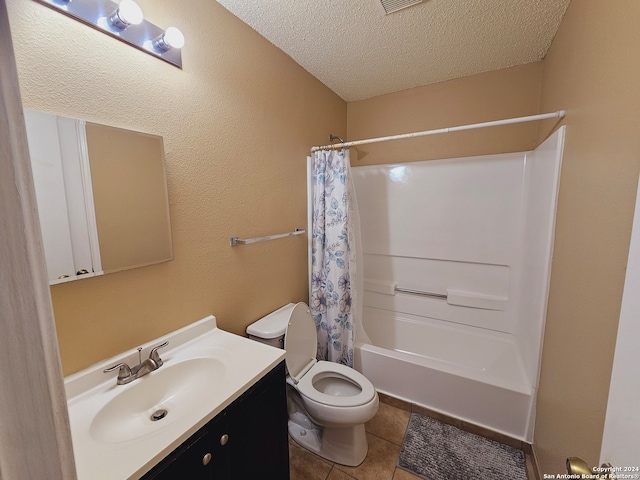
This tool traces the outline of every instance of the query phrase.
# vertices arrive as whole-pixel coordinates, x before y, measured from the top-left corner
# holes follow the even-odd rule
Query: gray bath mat
[[[412,413],[397,466],[427,480],[471,480],[480,479],[503,480],[527,480],[524,455],[522,451],[514,448],[459,429],[419,414]]]

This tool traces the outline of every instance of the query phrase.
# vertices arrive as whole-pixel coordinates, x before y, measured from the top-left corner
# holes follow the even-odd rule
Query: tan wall
[[[539,95],[542,70],[542,62],[530,64],[472,76],[348,103],[348,140],[356,140],[421,131],[535,114],[539,113]],[[438,135],[420,138],[359,146],[357,165],[412,161],[531,150],[535,147],[537,127],[534,123],[516,125]]]
[[[30,0],[7,0],[24,106],[39,110],[163,136],[166,156],[174,257],[171,262],[54,286],[51,291],[65,375],[214,313],[222,328],[241,334],[250,322],[290,301],[307,299],[306,237],[302,236],[231,249],[228,242],[231,236],[250,237],[283,232],[306,226],[306,156],[311,145],[325,143],[328,133],[346,135],[346,104],[280,51],[212,0],[192,0],[187,9],[169,0],[139,0],[148,20],[160,26],[176,25],[183,30],[187,43],[183,51],[183,71]]]
[[[554,257],[535,430],[535,442],[543,473],[557,473],[563,470],[566,456],[580,456],[592,466],[598,463],[625,271],[640,164],[640,136],[637,131],[640,114],[640,58],[637,53],[640,42],[640,3],[635,0],[620,0],[612,3],[595,0],[573,0],[544,62],[541,110],[567,109],[567,132],[561,177]]]

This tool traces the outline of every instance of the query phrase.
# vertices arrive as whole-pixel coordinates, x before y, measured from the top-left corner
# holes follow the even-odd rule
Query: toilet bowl
[[[289,418],[288,426],[291,437],[300,445],[333,462],[350,466],[360,465],[366,456],[368,448],[364,424],[377,413],[379,402],[377,392],[369,380],[356,370],[337,363],[316,360],[317,346],[316,327],[308,306],[301,302],[296,304],[290,303],[250,325],[247,329],[247,334],[251,338],[286,350],[285,361],[287,369],[287,398]]]

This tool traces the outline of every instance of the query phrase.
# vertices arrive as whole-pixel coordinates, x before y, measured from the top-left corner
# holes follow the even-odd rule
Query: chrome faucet
[[[118,369],[117,384],[122,385],[127,384],[159,368],[164,364],[158,353],[158,349],[162,348],[168,345],[170,343],[167,341],[153,348],[152,349],[148,358],[144,361],[141,360],[141,347],[137,349],[139,357],[139,364],[132,367],[123,362],[103,370],[104,373],[108,373]]]

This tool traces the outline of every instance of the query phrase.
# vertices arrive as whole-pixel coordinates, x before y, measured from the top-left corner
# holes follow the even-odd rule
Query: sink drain
[[[161,409],[156,411],[149,417],[153,421],[158,421],[164,418],[165,418],[168,413],[169,412],[165,409]]]

